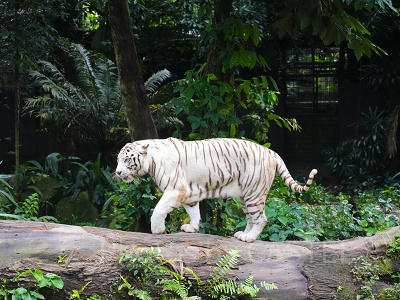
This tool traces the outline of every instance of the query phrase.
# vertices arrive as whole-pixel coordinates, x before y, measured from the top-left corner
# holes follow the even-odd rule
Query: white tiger
[[[247,218],[247,225],[244,231],[237,231],[234,236],[240,240],[247,242],[254,242],[262,231],[267,221],[264,211],[266,198],[277,171],[284,181],[293,191],[302,193],[308,190],[317,171],[313,169],[305,186],[301,186],[294,181],[281,157],[273,151],[250,141],[224,138],[185,142],[174,138],[155,140],[144,140],[126,144],[121,150],[118,156],[118,165],[115,172],[116,176],[126,182],[131,182],[135,176],[150,175],[163,193],[162,197],[155,208],[151,220],[151,233],[165,233],[165,219],[168,213],[182,205],[183,205],[190,217],[190,223],[181,226],[181,230],[188,232],[198,232],[200,219],[199,201],[206,199],[231,197],[240,199],[241,204]]]

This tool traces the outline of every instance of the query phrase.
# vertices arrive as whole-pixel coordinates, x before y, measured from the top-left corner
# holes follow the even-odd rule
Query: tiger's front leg
[[[199,231],[199,224],[201,217],[200,215],[199,202],[198,202],[194,205],[182,204],[189,215],[190,219],[190,223],[181,225],[181,229],[182,231],[190,233],[195,233]]]
[[[185,200],[184,194],[178,190],[177,191],[165,191],[164,193],[154,210],[151,219],[151,229],[152,233],[156,234],[160,234],[165,232],[165,219],[168,214],[175,209],[177,209],[182,203],[182,199]]]

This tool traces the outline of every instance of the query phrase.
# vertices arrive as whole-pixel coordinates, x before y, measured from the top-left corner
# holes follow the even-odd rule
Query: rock
[[[59,221],[63,223],[82,222],[94,223],[99,217],[96,207],[92,203],[90,198],[88,192],[80,192],[78,196],[74,199],[71,197],[64,198],[57,203],[56,208],[56,217]]]

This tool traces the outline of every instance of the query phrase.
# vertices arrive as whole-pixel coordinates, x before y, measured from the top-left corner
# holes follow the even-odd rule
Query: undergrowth
[[[400,299],[400,269],[398,264],[400,256],[400,230],[395,237],[395,241],[389,244],[384,256],[363,255],[356,258],[349,266],[349,271],[352,276],[352,282],[342,282],[337,289],[338,299],[343,300],[396,300]]]
[[[137,248],[131,253],[124,253],[118,262],[126,267],[126,272],[122,271],[121,280],[116,291],[109,294],[103,299],[120,299],[126,294],[136,299],[149,300],[156,299],[197,300],[213,298],[218,299],[237,299],[243,296],[256,297],[260,289],[272,290],[279,288],[273,283],[261,282],[259,288],[253,281],[253,276],[249,277],[242,282],[238,282],[228,276],[238,263],[239,251],[233,249],[219,260],[208,280],[203,281],[192,269],[182,266],[181,272],[174,269],[170,263],[182,261],[175,259],[165,260],[159,248]],[[64,282],[58,275],[51,273],[44,274],[38,269],[32,270],[28,269],[11,280],[16,288],[7,288],[8,283],[5,279],[0,287],[0,297],[6,300],[33,300],[44,299],[50,288],[51,294],[51,299],[60,299],[57,293],[63,292]],[[85,289],[92,282],[88,282],[80,291],[73,290],[67,299],[84,300],[100,300],[103,298],[97,295],[87,296],[82,295]],[[33,279],[29,281],[19,281],[23,276],[26,280],[28,275],[32,275]],[[155,292],[154,285],[160,286],[159,291]],[[151,292],[149,286],[153,287]]]

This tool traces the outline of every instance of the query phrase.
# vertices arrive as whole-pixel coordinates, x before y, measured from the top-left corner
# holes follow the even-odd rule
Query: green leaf
[[[259,29],[257,24],[256,23],[253,27],[253,42],[256,47],[259,44],[260,40],[259,33]]]
[[[230,137],[232,138],[236,137],[236,126],[235,124],[231,124],[230,129]]]
[[[51,278],[51,281],[54,288],[61,289],[64,287],[64,283],[62,279],[58,277],[53,277],[55,278]]]
[[[36,279],[39,281],[43,279],[43,277],[44,277],[42,272],[40,270],[36,269],[35,269],[33,273],[32,271],[32,274],[35,278]]]
[[[283,216],[279,216],[278,219],[284,226],[287,226],[288,222],[288,219],[287,218]]]
[[[45,299],[45,297],[41,294],[37,292],[33,291],[31,291],[30,294],[38,299]]]

